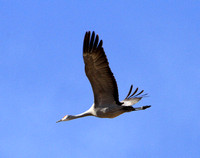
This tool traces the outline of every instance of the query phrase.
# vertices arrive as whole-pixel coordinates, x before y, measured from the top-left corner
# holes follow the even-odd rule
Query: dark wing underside
[[[146,93],[145,94],[142,94],[144,92],[144,90],[142,90],[139,93],[137,93],[138,92],[138,87],[135,89],[135,91],[131,94],[133,88],[133,85],[131,85],[130,89],[126,97],[124,100],[134,99],[134,98],[141,98],[147,96],[148,94]],[[142,95],[141,94],[142,94]]]
[[[99,43],[99,37],[97,34],[96,37],[94,31],[91,36],[90,32],[86,32],[84,40],[83,49],[83,55],[85,66],[85,72],[92,86],[94,97],[95,106],[102,106],[111,104],[115,103],[119,105],[122,105],[119,101],[117,84],[112,72],[111,71],[108,61],[103,48],[102,45],[103,44],[102,39]]]

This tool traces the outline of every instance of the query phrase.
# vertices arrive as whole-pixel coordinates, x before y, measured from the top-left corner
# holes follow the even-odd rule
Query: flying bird
[[[123,101],[119,101],[118,89],[116,81],[114,76],[111,70],[105,53],[103,47],[103,42],[101,39],[99,43],[99,38],[98,33],[96,36],[94,30],[91,35],[90,31],[85,33],[83,45],[83,57],[85,65],[85,72],[91,84],[94,96],[94,104],[86,111],[80,114],[76,115],[66,115],[60,120],[56,122],[67,121],[87,116],[93,116],[101,118],[114,118],[126,112],[138,111],[139,110],[144,110],[152,106],[148,105],[139,107],[133,107],[133,105],[140,101],[144,97],[148,95],[146,94],[141,95],[144,90],[143,90],[138,93],[138,89],[137,87],[131,95],[133,85],[131,85],[130,89],[126,97]]]

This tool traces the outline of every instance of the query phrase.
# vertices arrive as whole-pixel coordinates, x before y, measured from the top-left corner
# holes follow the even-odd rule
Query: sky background
[[[0,0],[0,158],[39,158],[43,157],[54,158],[103,158],[113,157],[164,158],[174,157],[179,158],[200,158],[200,104],[200,4],[199,0],[180,0],[153,1],[141,0],[113,1],[99,0],[95,1],[89,0],[82,1],[70,0],[60,0],[56,1],[48,0]],[[82,48],[84,35],[87,30],[95,31],[104,42],[103,46],[118,84],[120,101],[124,99],[128,92],[131,84],[150,94],[135,106],[152,105],[150,109],[125,114],[113,119],[101,119],[93,117],[87,117],[71,121],[56,124],[57,121],[67,114],[78,114],[88,109],[93,103],[93,93],[89,82],[85,74],[82,53]]]

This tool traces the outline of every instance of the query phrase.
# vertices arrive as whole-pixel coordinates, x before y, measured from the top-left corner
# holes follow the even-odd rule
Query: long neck
[[[87,116],[93,116],[91,112],[90,111],[86,111],[86,112],[76,115],[70,115],[70,120],[79,118]]]

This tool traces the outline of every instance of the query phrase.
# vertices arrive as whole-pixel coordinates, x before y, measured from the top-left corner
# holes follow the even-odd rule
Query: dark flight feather
[[[125,99],[127,99],[131,93],[133,86],[132,84],[130,88],[130,89]]]
[[[135,89],[135,91],[131,94],[132,88],[133,88],[133,85],[132,84],[128,93],[128,95],[126,96],[125,101],[126,99],[130,99],[130,98],[140,98],[145,96],[147,96],[147,93],[146,94],[140,95],[141,94],[144,92],[144,90],[140,91],[139,93],[136,92],[138,91],[138,88]],[[137,94],[136,93],[137,93]],[[131,94],[131,95],[130,95]],[[140,95],[140,96],[139,95]],[[139,97],[138,96],[139,96]]]
[[[112,72],[109,66],[109,64],[103,48],[102,45],[103,45],[103,41],[101,39],[99,43],[98,44],[99,38],[98,34],[95,37],[95,32],[92,32],[92,36],[90,32],[86,32],[84,40],[83,49],[83,55],[85,66],[85,72],[91,84],[93,90],[95,106],[102,106],[108,104],[109,104],[115,103],[119,105],[123,104],[119,102],[118,89],[116,81]]]

